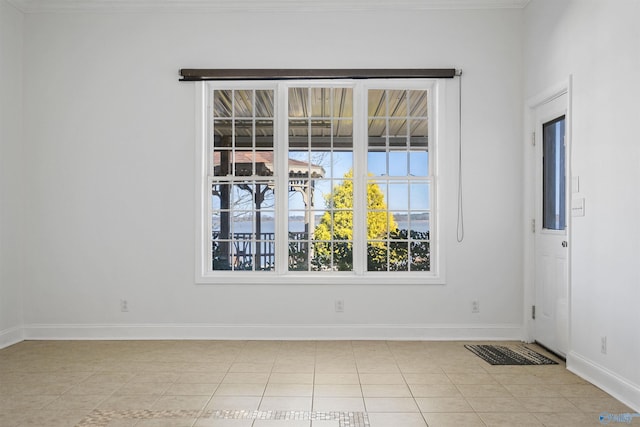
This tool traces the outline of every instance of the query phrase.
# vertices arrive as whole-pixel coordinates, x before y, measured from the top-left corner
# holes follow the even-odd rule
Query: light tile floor
[[[600,426],[599,415],[604,412],[618,414],[635,412],[604,392],[566,370],[563,363],[552,366],[491,366],[464,348],[464,342],[321,341],[27,341],[0,350],[0,426],[5,427],[132,427],[397,427],[462,426]],[[640,425],[640,418],[634,418],[631,423]]]

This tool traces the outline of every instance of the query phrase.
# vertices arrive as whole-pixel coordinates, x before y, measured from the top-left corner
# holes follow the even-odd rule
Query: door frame
[[[524,272],[523,315],[523,341],[532,343],[535,339],[535,324],[532,318],[532,307],[535,303],[536,292],[535,285],[535,234],[532,229],[533,221],[536,217],[536,148],[533,142],[533,136],[536,129],[536,112],[537,108],[563,95],[567,95],[566,130],[565,140],[566,158],[566,175],[567,185],[566,198],[567,220],[567,235],[568,249],[567,253],[568,319],[567,355],[572,350],[571,330],[572,268],[572,224],[571,205],[573,185],[572,172],[572,125],[572,76],[569,74],[568,78],[532,97],[526,100],[524,108],[524,181],[523,195],[524,235],[523,268]]]

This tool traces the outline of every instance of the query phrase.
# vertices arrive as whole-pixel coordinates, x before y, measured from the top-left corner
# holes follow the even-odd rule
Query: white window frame
[[[447,102],[446,87],[450,79],[394,79],[344,80],[335,80],[242,81],[222,82],[205,81],[196,83],[196,192],[195,281],[199,284],[378,284],[445,284],[445,240],[443,236],[445,221],[443,213],[443,194],[447,194],[446,181],[440,172],[447,133],[454,136],[457,125],[447,119],[453,100]],[[287,261],[281,261],[288,259],[287,224],[288,198],[277,196],[275,229],[276,239],[276,267],[274,271],[211,271],[211,236],[209,152],[212,143],[213,115],[213,89],[273,89],[275,94],[274,113],[274,155],[276,188],[287,188],[287,175],[278,172],[287,169],[288,134],[287,130],[288,88],[293,86],[316,87],[345,86],[354,88],[353,113],[354,163],[354,194],[359,195],[354,200],[354,217],[366,215],[367,150],[366,137],[368,119],[366,99],[368,89],[407,89],[426,90],[430,91],[428,111],[429,169],[431,185],[430,236],[431,271],[401,272],[390,271],[374,272],[366,271],[366,232],[363,227],[354,229],[354,256],[354,271],[343,272],[337,271],[304,272],[288,271]],[[355,171],[360,171],[357,177]]]

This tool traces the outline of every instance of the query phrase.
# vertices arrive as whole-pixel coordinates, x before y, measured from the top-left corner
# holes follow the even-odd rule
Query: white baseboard
[[[273,340],[406,340],[521,340],[523,336],[522,325],[513,324],[499,325],[325,325],[239,325],[209,324],[90,324],[86,325],[70,324],[33,324],[24,326],[24,338],[39,340],[101,340],[190,339]]]
[[[574,352],[570,352],[567,356],[567,369],[572,372],[600,388],[626,405],[640,413],[640,386],[631,382],[602,366]]]
[[[0,349],[8,347],[24,340],[23,330],[23,326],[17,326],[0,331]]]

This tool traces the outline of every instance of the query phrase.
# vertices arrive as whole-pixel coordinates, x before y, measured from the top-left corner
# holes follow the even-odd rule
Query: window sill
[[[196,284],[201,285],[288,285],[372,285],[376,286],[383,285],[445,285],[446,281],[442,275],[415,273],[388,273],[360,275],[339,273],[301,274],[294,273],[281,275],[275,273],[255,272],[235,272],[230,274],[222,273],[196,277]]]

